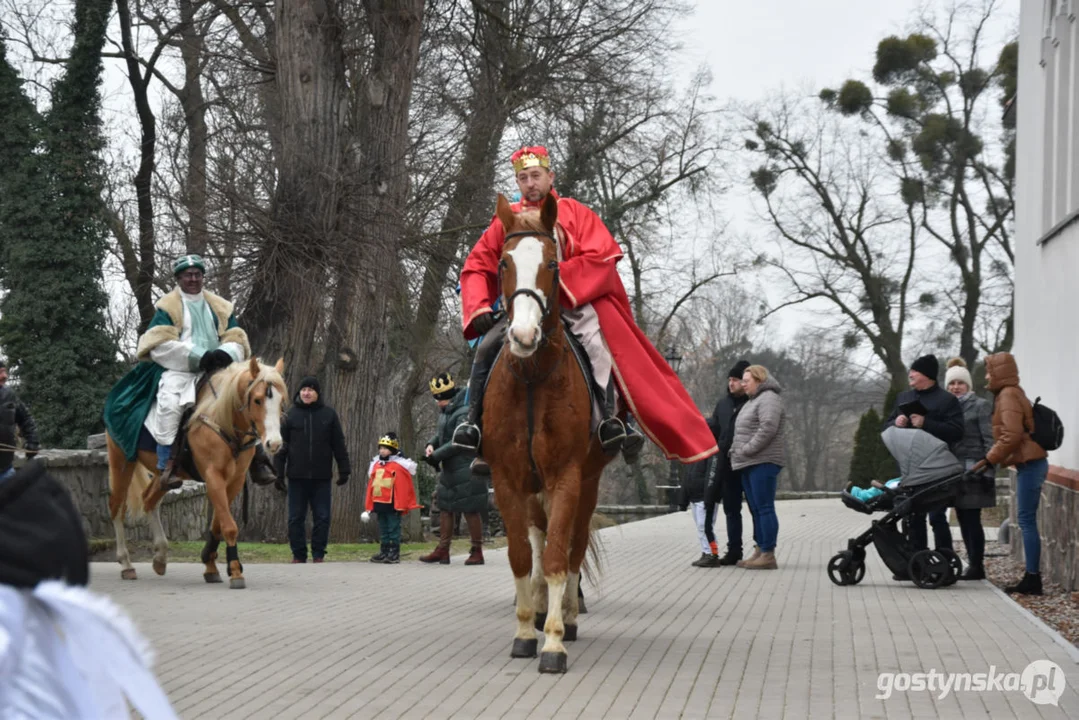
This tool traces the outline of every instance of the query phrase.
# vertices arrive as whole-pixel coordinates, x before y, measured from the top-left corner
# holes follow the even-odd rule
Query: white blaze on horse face
[[[518,357],[528,357],[537,349],[541,333],[541,325],[543,317],[543,309],[532,295],[522,294],[514,298],[512,309],[513,319],[508,330],[511,352]],[[507,254],[513,259],[517,283],[516,290],[532,290],[546,305],[547,301],[546,293],[537,287],[538,274],[544,262],[544,244],[538,237],[523,237],[518,245]]]
[[[272,390],[267,394],[272,396],[265,399],[265,410],[263,446],[270,454],[275,453],[280,449],[282,442],[280,420],[282,393],[276,388],[269,386]]]

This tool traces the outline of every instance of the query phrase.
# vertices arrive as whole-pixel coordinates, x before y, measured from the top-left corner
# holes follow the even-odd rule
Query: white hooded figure
[[[89,576],[87,545],[81,519],[65,486],[48,474],[42,461],[31,461],[12,476],[0,480],[0,720],[107,720],[130,717],[132,707],[148,720],[171,720],[178,717],[151,671],[152,657],[149,644],[122,610],[110,600],[85,589]]]
[[[150,646],[116,604],[87,590],[58,581],[44,581],[31,591],[0,584],[0,718],[7,720],[99,720],[130,717],[129,704],[147,720],[170,720],[178,717],[150,669],[153,660]]]

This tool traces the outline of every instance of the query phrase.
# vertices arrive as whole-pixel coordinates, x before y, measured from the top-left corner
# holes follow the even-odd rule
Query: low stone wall
[[[50,474],[67,487],[83,520],[83,528],[88,538],[114,538],[114,530],[108,507],[109,492],[107,454],[102,450],[42,450],[38,458],[48,466]],[[162,523],[170,540],[199,540],[207,526],[207,505],[204,487],[196,483],[185,483],[183,490],[167,493],[161,504]],[[152,537],[147,519],[143,518],[136,520],[129,517],[124,524],[128,539],[148,540]],[[26,461],[23,457],[17,455],[14,465],[19,468]]]
[[[1038,516],[1038,524],[1042,547],[1040,568],[1046,580],[1059,584],[1067,590],[1072,591],[1079,589],[1079,472],[1062,468],[1051,466],[1049,475],[1042,487]],[[1011,530],[1009,538],[1012,556],[1021,563],[1024,558],[1022,535],[1017,520],[1017,511],[1015,499],[1016,475],[1012,470],[1010,481],[1011,494],[1009,512]]]

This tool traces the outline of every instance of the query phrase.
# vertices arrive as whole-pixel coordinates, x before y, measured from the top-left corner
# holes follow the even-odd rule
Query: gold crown
[[[520,172],[524,169],[537,166],[550,169],[550,158],[546,155],[538,155],[528,151],[513,159],[512,163],[515,173]]]
[[[395,438],[387,435],[380,438],[378,442],[378,446],[384,446],[390,448],[394,450],[399,450],[399,441]]]
[[[429,384],[430,392],[434,395],[438,395],[449,391],[455,389],[455,384],[451,376],[448,373],[432,379]]]

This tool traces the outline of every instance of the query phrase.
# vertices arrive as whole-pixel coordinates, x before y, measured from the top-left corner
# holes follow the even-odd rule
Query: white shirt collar
[[[179,291],[181,295],[183,301],[188,302],[196,302],[204,300],[204,294],[201,290],[198,294],[189,294],[185,293],[181,288]]]

